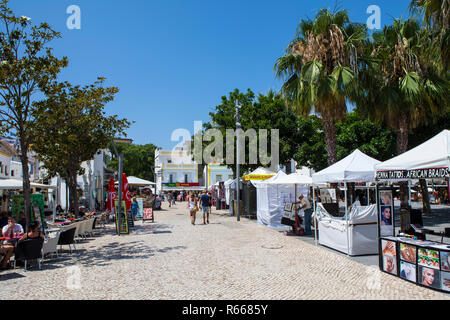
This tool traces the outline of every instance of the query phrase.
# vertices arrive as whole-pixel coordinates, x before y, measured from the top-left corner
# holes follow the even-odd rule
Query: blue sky
[[[164,148],[172,148],[176,143],[170,141],[172,131],[178,128],[185,128],[192,132],[195,120],[208,121],[210,112],[220,103],[222,97],[237,88],[245,92],[249,87],[256,93],[264,93],[271,89],[279,90],[280,82],[275,79],[273,68],[276,59],[282,56],[286,47],[295,34],[296,27],[302,18],[313,17],[320,8],[334,9],[336,1],[332,0],[280,0],[276,1],[254,0],[201,1],[177,0],[152,1],[142,0],[116,1],[106,0],[11,0],[10,5],[18,16],[24,15],[32,18],[34,23],[47,22],[56,30],[62,33],[62,38],[51,43],[57,56],[68,56],[70,65],[60,74],[60,79],[83,85],[94,82],[98,76],[107,77],[107,85],[119,86],[120,91],[114,101],[106,106],[107,114],[115,114],[137,122],[127,131],[129,137],[139,144],[151,143]],[[409,0],[382,1],[374,0],[342,0],[337,2],[339,7],[347,9],[352,21],[365,22],[369,16],[366,12],[369,5],[378,5],[381,10],[381,25],[390,24],[396,17],[407,17]],[[81,30],[69,30],[66,26],[67,15],[66,10],[69,5],[78,5],[81,9]]]

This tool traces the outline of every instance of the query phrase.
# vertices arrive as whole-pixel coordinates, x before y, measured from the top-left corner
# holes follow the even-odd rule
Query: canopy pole
[[[366,183],[368,184],[367,189],[367,206],[371,205],[370,204],[370,182]]]
[[[411,180],[408,180],[408,203],[411,208]]]
[[[299,234],[298,230],[299,226],[298,212],[297,205],[295,205],[295,211],[294,209],[295,219],[295,229],[294,231],[295,235],[299,235]],[[294,187],[294,191],[295,197],[294,202],[298,201],[297,200],[297,184],[295,184]],[[278,189],[278,186],[277,187]]]
[[[347,253],[349,256],[349,244],[348,223],[348,212],[347,195],[347,182],[344,182],[345,189],[344,194],[345,192],[345,209],[346,221],[347,245]]]
[[[315,229],[315,244],[317,247],[317,233],[318,229],[317,216],[317,210],[315,202],[315,190],[314,185],[312,186],[313,194],[312,196],[313,200],[314,215],[315,225],[314,223]]]

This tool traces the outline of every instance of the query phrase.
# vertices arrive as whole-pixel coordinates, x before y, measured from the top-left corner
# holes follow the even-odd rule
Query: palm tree
[[[284,83],[281,89],[281,93],[289,106],[296,110],[300,116],[309,116],[312,111],[319,115],[323,124],[329,166],[337,161],[336,148],[336,131],[335,122],[343,118],[347,111],[346,99],[351,88],[355,86],[358,70],[358,54],[360,44],[367,36],[367,30],[365,25],[361,24],[350,23],[348,15],[345,10],[332,13],[326,9],[321,9],[313,20],[307,19],[300,22],[295,39],[289,45],[284,56],[278,59],[274,67],[277,77],[283,79]]]
[[[437,60],[440,71],[443,75],[448,72],[450,61],[449,41],[450,37],[450,0],[412,0],[409,6],[411,13],[422,15],[424,25],[431,33],[433,41],[427,49],[427,52],[434,55],[439,59]]]
[[[425,29],[414,19],[401,20],[397,18],[392,25],[384,27],[382,31],[373,33],[373,40],[367,43],[366,49],[365,64],[361,66],[359,81],[361,88],[356,92],[360,95],[356,99],[358,108],[367,112],[370,119],[382,124],[386,124],[397,133],[397,150],[398,154],[408,151],[408,135],[411,130],[421,124],[433,120],[433,116],[449,108],[449,82],[442,77],[438,67],[431,59],[427,50],[433,41],[429,30]],[[401,184],[401,195],[402,205],[407,205],[407,185]]]
[[[397,132],[397,151],[400,155],[408,150],[408,135],[411,129],[427,121],[432,119],[433,115],[449,107],[448,91],[449,87],[448,81],[440,76],[436,66],[429,59],[425,49],[431,44],[431,37],[429,32],[421,27],[417,20],[413,19],[402,20],[397,18],[392,25],[384,27],[382,31],[373,33],[373,40],[368,43],[366,50],[365,64],[361,68],[358,81],[361,86],[357,92],[359,96],[355,98],[358,108],[366,111],[371,120],[386,124]]]

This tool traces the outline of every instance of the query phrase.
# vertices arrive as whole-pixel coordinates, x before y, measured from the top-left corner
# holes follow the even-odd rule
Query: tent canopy
[[[260,167],[257,169],[249,174],[244,176],[243,179],[246,180],[254,181],[259,180],[266,180],[270,178],[276,174],[274,172],[262,167]]]
[[[138,178],[133,176],[129,176],[131,177],[127,177],[129,186],[145,186],[156,185],[156,183]],[[114,184],[118,185],[119,183],[118,181]]]
[[[312,178],[303,174],[297,172],[289,175],[284,174],[283,176],[279,176],[278,178],[271,181],[268,180],[267,183],[276,184],[292,184],[311,185],[312,183]]]
[[[0,189],[3,190],[18,190],[23,189],[23,182],[22,180],[10,179],[0,179]],[[47,185],[31,182],[30,181],[30,186],[31,188],[50,189],[55,189],[58,187],[54,186]]]
[[[354,152],[345,158],[329,167],[315,174],[313,174],[312,179],[314,183],[326,183],[349,182],[366,182],[375,181],[375,165],[380,164],[381,162],[366,155],[357,149]]]
[[[434,169],[432,168],[450,168],[450,130],[444,130],[439,134],[422,144],[400,155],[377,165],[375,170],[378,172],[384,171],[405,170]]]

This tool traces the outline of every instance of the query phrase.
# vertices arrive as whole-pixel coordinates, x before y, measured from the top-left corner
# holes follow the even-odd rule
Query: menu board
[[[400,269],[399,275],[402,279],[419,284],[419,285],[445,292],[450,292],[450,245],[421,240],[417,240],[405,237],[386,237],[381,240],[382,255],[383,259],[380,260],[382,270],[392,274],[397,275],[396,268],[394,265],[398,265]],[[399,254],[397,257],[396,251],[395,247],[399,249]]]
[[[143,220],[146,221],[154,221],[153,208],[144,208],[143,211]]]
[[[122,201],[121,206],[120,225],[120,234],[129,234],[128,215],[126,209],[126,205],[125,201]],[[118,200],[116,200],[115,202],[116,230],[118,234],[119,232],[119,227],[118,222],[119,224],[118,213],[119,209],[118,204]]]

